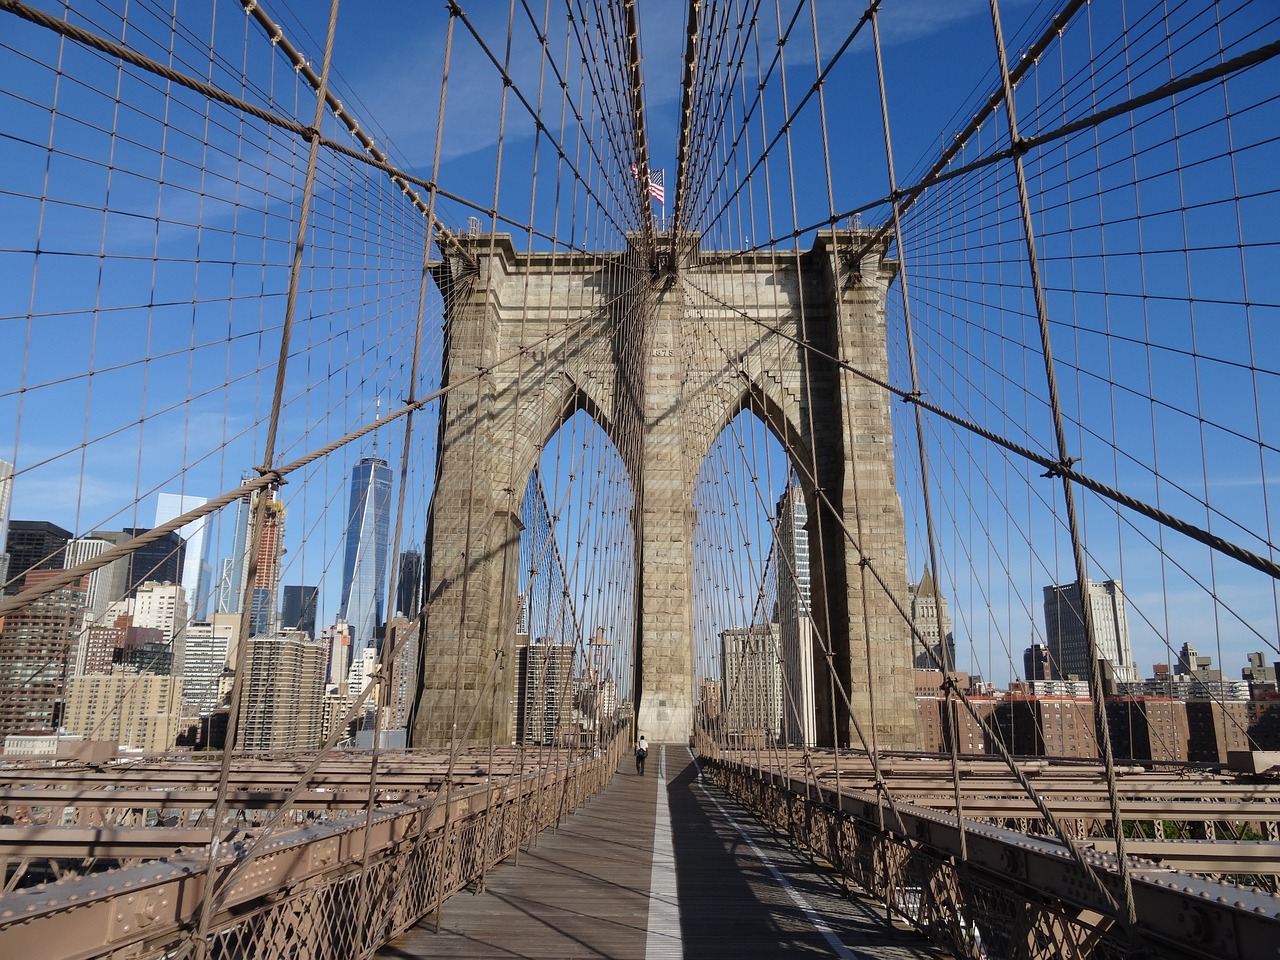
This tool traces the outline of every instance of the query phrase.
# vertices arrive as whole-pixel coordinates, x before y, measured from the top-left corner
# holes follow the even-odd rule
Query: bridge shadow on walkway
[[[411,958],[617,958],[621,960],[690,957],[862,957],[871,960],[945,956],[914,934],[890,927],[874,904],[846,897],[837,883],[764,828],[714,786],[701,780],[687,748],[679,744],[653,748],[645,776],[637,776],[627,763],[606,790],[538,839],[535,846],[489,872],[484,893],[462,892],[445,903],[438,935],[431,917],[377,954],[395,960]]]

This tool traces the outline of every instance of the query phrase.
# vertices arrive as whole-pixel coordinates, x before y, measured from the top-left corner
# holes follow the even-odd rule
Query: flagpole
[[[664,233],[666,229],[665,214],[665,167],[660,170],[662,176],[663,198],[660,202],[661,211],[660,220]]]

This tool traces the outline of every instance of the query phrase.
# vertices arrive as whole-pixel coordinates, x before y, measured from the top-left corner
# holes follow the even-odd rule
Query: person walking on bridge
[[[648,751],[648,745],[645,737],[641,733],[636,744],[635,751],[636,770],[639,775],[644,775],[645,763]]]

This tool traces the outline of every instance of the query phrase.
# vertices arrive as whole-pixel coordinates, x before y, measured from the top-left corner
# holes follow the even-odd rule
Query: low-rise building
[[[181,724],[181,678],[122,670],[109,675],[87,675],[71,679],[67,686],[64,725],[67,731],[89,740],[107,740],[148,753],[160,753],[173,750]]]
[[[997,705],[995,712],[996,722],[1006,747],[1015,755],[1032,756],[1093,758],[1098,756],[1092,701],[1088,698],[1011,696]]]
[[[1167,762],[1182,762],[1189,759],[1190,738],[1186,703],[1168,698],[1142,697],[1118,697],[1107,701],[1106,708],[1113,755],[1118,759]]]

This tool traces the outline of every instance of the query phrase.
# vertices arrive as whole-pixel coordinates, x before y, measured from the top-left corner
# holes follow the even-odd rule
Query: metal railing
[[[911,925],[960,956],[1038,960],[1042,958],[1124,957],[1133,955],[1221,960],[1270,957],[1280,939],[1280,896],[1130,857],[1138,921],[1129,928],[1102,900],[1071,855],[1057,840],[965,818],[966,857],[962,857],[958,819],[953,813],[899,800],[890,805],[871,779],[851,775],[837,788],[773,769],[753,756],[728,754],[704,761],[704,773],[764,820],[880,902],[892,916]],[[1114,896],[1122,890],[1116,857],[1082,840],[1083,856]]]
[[[626,740],[621,736],[596,752],[574,760],[548,753],[540,770],[454,789],[442,783],[434,796],[378,809],[371,816],[305,824],[266,842],[248,864],[250,838],[226,844],[213,874],[215,909],[204,944],[191,940],[210,875],[204,848],[130,866],[16,890],[0,897],[0,956],[80,958],[210,956],[224,959],[362,957],[440,908],[449,895],[483,879],[485,872],[608,785]]]

